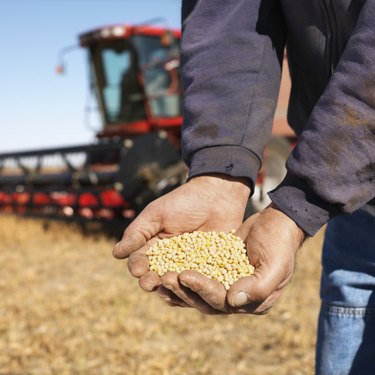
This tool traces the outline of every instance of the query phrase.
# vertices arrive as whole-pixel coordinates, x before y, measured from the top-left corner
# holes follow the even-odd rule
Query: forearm
[[[285,42],[285,30],[283,17],[277,1],[233,0],[198,1],[197,3],[184,1],[183,9],[182,66],[182,81],[184,92],[184,119],[182,141],[184,159],[190,168],[190,177],[210,173],[218,173],[247,178],[253,185],[260,166],[264,147],[270,136],[278,92],[281,72],[281,64]]]
[[[375,72],[374,68],[375,54],[375,0],[368,0],[364,6],[355,29],[351,37],[327,88],[315,107],[298,144],[287,163],[288,173],[282,184],[270,194],[271,198],[287,215],[291,217],[311,236],[325,223],[335,216],[346,213],[350,213],[364,205],[375,196]]]

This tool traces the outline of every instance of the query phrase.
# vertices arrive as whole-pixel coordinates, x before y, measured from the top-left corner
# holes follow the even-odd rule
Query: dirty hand
[[[244,313],[259,314],[266,314],[280,296],[283,290],[290,280],[294,271],[296,254],[305,238],[305,234],[292,220],[273,205],[252,216],[239,228],[236,234],[245,241],[250,262],[255,268],[255,273],[249,277],[245,277],[237,281],[227,292],[222,284],[195,271],[183,271],[182,273],[168,272],[161,277],[162,286],[158,288],[159,295],[170,305],[196,308],[203,313],[210,314]]]
[[[220,175],[211,175],[209,176],[198,176],[171,192],[149,204],[125,230],[122,240],[115,247],[113,254],[118,259],[128,258],[128,266],[132,275],[139,278],[140,287],[147,291],[154,291],[160,284],[160,278],[155,272],[149,271],[149,267],[146,252],[149,246],[161,238],[170,237],[197,230],[206,231],[214,230],[219,231],[227,231],[238,228],[242,223],[247,201],[250,193],[250,189],[243,179]]]

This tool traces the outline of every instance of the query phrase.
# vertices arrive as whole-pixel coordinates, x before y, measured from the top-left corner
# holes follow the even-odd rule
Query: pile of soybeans
[[[212,231],[208,232],[196,231],[192,233],[187,233],[177,236],[160,240],[148,249],[147,253],[149,260],[150,270],[157,272],[160,276],[169,271],[174,271],[179,273],[185,270],[194,270],[199,272],[210,278],[218,281],[223,284],[226,290],[238,280],[243,277],[248,276],[254,273],[254,268],[249,262],[245,245],[241,238],[234,235],[234,230],[229,233]]]

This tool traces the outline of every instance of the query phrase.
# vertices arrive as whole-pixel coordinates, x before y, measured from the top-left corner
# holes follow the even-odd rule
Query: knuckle
[[[139,285],[141,289],[147,292],[150,292],[155,291],[155,290],[157,286],[157,282],[150,277],[144,276],[146,277],[141,277],[139,280]]]
[[[123,250],[126,252],[133,249],[135,245],[136,241],[133,234],[132,234],[126,237],[126,248]]]
[[[135,258],[134,260],[134,256],[130,255],[128,258],[128,268],[131,273],[132,271],[133,270],[136,263]]]
[[[147,204],[147,206],[145,207],[143,212],[153,210],[157,205],[157,201],[155,200]]]
[[[129,257],[128,259],[128,263],[127,264],[129,272],[132,274],[134,269],[134,264],[133,260]]]
[[[130,255],[128,259],[128,267],[129,271],[133,276],[138,277],[142,276],[144,274],[149,270],[148,265],[143,258],[137,255]]]
[[[224,301],[222,301],[222,299],[216,296],[216,297],[214,296],[211,301],[211,305],[216,309],[223,309]]]
[[[128,241],[131,237],[133,232],[134,220],[132,223],[128,225],[128,227],[124,230],[122,238],[120,242],[120,243],[124,241],[124,240]]]
[[[155,201],[150,202],[143,210],[140,215],[145,216],[143,215],[147,215],[153,212],[158,210],[159,204],[158,200],[153,200]]]
[[[162,284],[166,284],[174,286],[177,284],[177,279],[175,275],[172,272],[168,272],[161,276],[161,280]]]

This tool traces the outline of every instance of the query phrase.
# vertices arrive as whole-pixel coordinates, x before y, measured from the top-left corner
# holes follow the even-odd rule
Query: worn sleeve
[[[189,177],[210,173],[222,173],[237,177],[247,177],[251,184],[255,183],[256,176],[260,167],[263,150],[270,136],[280,83],[281,67],[286,35],[284,19],[279,2],[275,0],[194,0],[184,0],[182,10],[181,73],[184,93],[182,141],[183,157],[190,170]]]
[[[315,106],[305,129],[287,163],[288,172],[284,181],[270,195],[272,201],[310,235],[314,235],[321,226],[337,215],[350,213],[364,205],[375,196],[375,29],[375,0],[368,0],[363,7],[354,30],[325,91]]]

